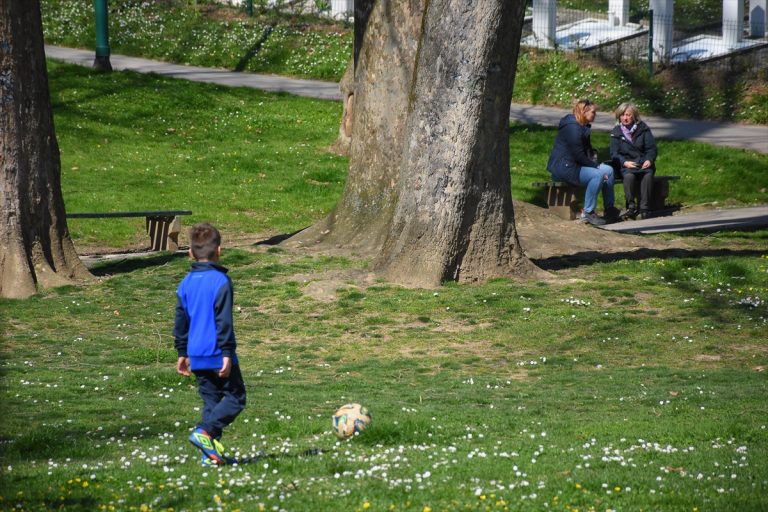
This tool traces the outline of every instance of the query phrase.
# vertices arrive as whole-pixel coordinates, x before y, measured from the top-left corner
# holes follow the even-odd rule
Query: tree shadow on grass
[[[737,258],[754,258],[766,255],[766,251],[759,249],[641,249],[634,251],[629,251],[609,254],[587,251],[565,256],[534,260],[537,265],[547,270],[561,270],[596,263],[607,263],[623,260],[639,261],[651,258],[670,260],[670,264],[653,271],[662,282],[677,289],[681,293],[688,297],[696,297],[696,302],[688,305],[686,309],[681,311],[681,319],[688,315],[700,318],[704,318],[715,324],[727,325],[733,323],[737,310],[752,307],[751,303],[737,302],[732,293],[723,294],[703,286],[701,282],[691,278],[687,273],[690,267],[706,267],[707,263],[699,260],[706,258],[724,258],[716,265],[725,282],[731,279],[747,279],[750,274],[750,266],[746,262],[742,263]]]
[[[269,37],[275,26],[276,22],[267,26],[260,37],[246,52],[241,58],[236,66],[235,65],[234,71],[241,72],[245,70],[250,60],[252,60],[260,50]]]
[[[256,246],[262,245],[271,246],[276,246],[284,241],[289,239],[299,233],[303,231],[308,228],[302,228],[302,229],[289,233],[284,233],[273,236],[267,239],[261,240],[253,244]]]
[[[93,263],[89,269],[92,274],[98,277],[106,277],[121,274],[130,273],[145,268],[161,266],[182,258],[187,259],[189,255],[185,252],[166,252],[151,256],[125,255],[121,257],[112,257],[108,259],[98,260]]]
[[[552,141],[554,141],[554,137],[557,132],[557,127],[541,125],[534,122],[533,116],[530,123],[516,122],[510,122],[509,131],[511,137],[517,133],[532,133],[551,132],[553,135]]]
[[[643,248],[631,251],[607,253],[598,251],[585,251],[567,255],[556,256],[532,260],[536,265],[545,270],[552,271],[564,270],[597,263],[610,263],[623,260],[638,261],[654,258],[667,259],[717,257],[756,257],[767,254],[765,250],[751,249],[736,250],[726,249],[682,249],[678,248],[664,249],[654,249]]]

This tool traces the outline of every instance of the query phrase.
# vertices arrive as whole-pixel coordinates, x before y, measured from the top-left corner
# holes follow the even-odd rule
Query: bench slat
[[[576,219],[580,205],[580,196],[585,187],[562,181],[547,181],[545,182],[533,182],[532,186],[546,189],[546,197],[547,207],[560,217],[569,220]],[[669,183],[680,179],[680,176],[662,176],[654,175],[653,192],[651,210],[658,214],[669,214],[680,206],[670,206],[665,203],[669,193]],[[614,185],[622,185],[622,179],[616,179]]]
[[[580,186],[574,185],[567,182],[559,181],[547,181],[545,182],[533,182],[531,186],[538,187],[582,187]],[[654,176],[654,181],[672,181],[679,180],[681,176]],[[614,184],[621,184],[623,181],[617,179]]]
[[[109,218],[132,217],[174,216],[192,215],[192,211],[182,210],[169,210],[167,211],[147,211],[103,212],[86,212],[68,213],[66,214],[67,218]]]

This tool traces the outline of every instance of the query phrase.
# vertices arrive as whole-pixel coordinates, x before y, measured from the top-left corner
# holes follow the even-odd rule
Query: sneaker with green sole
[[[213,441],[214,446],[221,455],[222,460],[224,464],[235,464],[238,460],[225,455],[226,450],[219,440],[214,438]]]
[[[202,453],[201,456],[201,465],[204,467],[219,467],[219,463],[218,465],[214,460],[210,458],[204,453]]]
[[[206,431],[199,427],[196,427],[189,436],[189,441],[195,446],[202,451],[203,455],[212,461],[214,465],[222,465],[226,464],[224,456],[218,449],[216,445],[223,447],[220,443],[209,435]]]

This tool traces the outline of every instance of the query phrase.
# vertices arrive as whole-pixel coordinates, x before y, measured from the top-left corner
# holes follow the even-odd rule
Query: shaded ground
[[[589,226],[577,221],[566,221],[546,209],[527,203],[515,201],[514,205],[518,235],[525,254],[544,270],[555,271],[601,261],[609,261],[619,259],[643,259],[659,254],[685,253],[694,249],[680,240],[669,241],[662,238],[614,233]],[[305,283],[304,292],[316,300],[326,301],[335,300],[337,289],[353,287],[364,288],[375,283],[375,275],[367,271],[351,270],[337,271],[321,274],[292,276],[293,280]]]
[[[547,267],[546,262],[564,258],[577,262],[586,263],[601,259],[607,256],[619,257],[626,256],[638,251],[663,251],[673,249],[687,249],[687,245],[681,242],[673,242],[654,237],[614,233],[589,226],[577,221],[565,221],[546,209],[527,203],[516,201],[514,203],[517,229],[525,254],[541,266]],[[90,267],[95,261],[118,260],[158,253],[148,253],[145,248],[133,247],[123,250],[117,250],[91,246],[78,248],[81,256]],[[226,246],[234,248],[264,250],[286,239],[288,235],[244,234],[232,234],[227,236]],[[332,251],[338,255],[345,255],[344,248]],[[186,248],[182,248],[180,252],[186,252]],[[310,249],[302,249],[294,251],[305,251]],[[179,240],[183,245],[186,240]]]
[[[552,266],[545,263],[561,258],[567,258],[575,263],[580,262],[586,263],[598,260],[605,260],[607,255],[612,259],[630,257],[634,252],[665,251],[673,249],[688,249],[687,245],[679,241],[669,241],[659,238],[614,233],[592,227],[578,221],[566,221],[546,209],[527,203],[515,201],[514,206],[518,235],[526,255],[544,269],[550,270]]]
[[[589,265],[596,262],[607,262],[623,259],[640,260],[653,258],[767,254],[763,238],[749,239],[718,244],[704,235],[674,237],[670,236],[623,234],[595,228],[577,221],[564,220],[544,208],[515,200],[514,205],[518,235],[525,254],[541,268],[551,273],[554,280],[558,279],[562,272]],[[119,252],[95,247],[80,247],[79,251],[87,266],[92,267],[99,262],[101,265],[96,275],[105,276],[128,272],[143,267],[166,263],[170,258],[186,257],[186,247],[175,253],[152,253],[137,249]],[[316,300],[325,301],[335,300],[339,288],[365,288],[376,283],[377,276],[368,270],[346,269],[311,274],[290,276],[291,280],[304,284],[304,292]],[[289,235],[251,234],[234,234],[226,238],[226,247],[262,252],[284,240]],[[311,250],[304,249],[286,249],[283,253],[285,258],[301,257]],[[335,249],[335,255],[349,256],[339,249]]]

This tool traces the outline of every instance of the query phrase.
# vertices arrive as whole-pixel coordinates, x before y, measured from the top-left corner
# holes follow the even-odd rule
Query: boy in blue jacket
[[[189,436],[189,441],[202,451],[202,463],[205,467],[222,465],[233,461],[224,456],[220,439],[224,428],[234,421],[246,405],[246,391],[238,362],[232,314],[233,300],[233,286],[226,269],[218,264],[221,251],[221,237],[219,231],[210,224],[204,223],[193,226],[190,231],[190,256],[195,260],[188,275],[183,279],[178,288],[174,330],[175,346],[178,353],[176,369],[179,374],[186,376],[195,375],[199,393],[203,401],[202,419]]]

